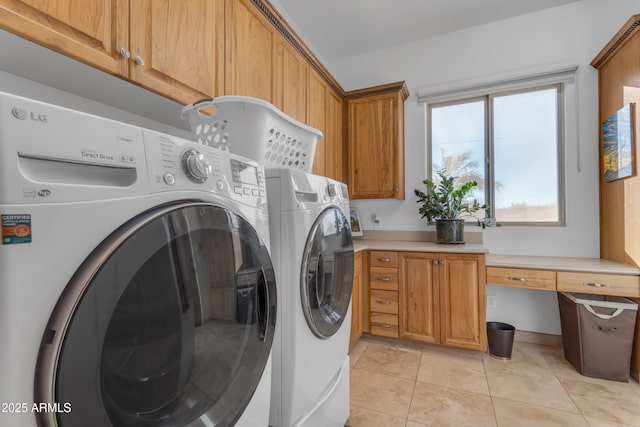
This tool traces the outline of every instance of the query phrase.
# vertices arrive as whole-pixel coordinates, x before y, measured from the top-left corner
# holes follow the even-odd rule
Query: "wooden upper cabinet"
[[[67,56],[71,57],[112,74],[126,76],[128,72],[129,62],[118,54],[119,48],[129,48],[129,0],[0,0],[0,28],[4,29]]]
[[[404,179],[404,102],[408,96],[406,85],[403,82],[347,93],[348,105],[348,182],[351,199],[393,198],[400,199],[405,198]]]
[[[285,38],[279,38],[277,49],[276,83],[276,98],[274,104],[286,114],[295,119],[303,123],[307,123],[307,100],[308,64],[305,60],[290,44]]]
[[[130,78],[140,85],[184,104],[192,103],[204,97],[213,97],[221,94],[224,81],[223,76],[224,40],[224,0],[189,0],[180,2],[167,0],[133,0],[131,4],[130,48],[131,52]]]
[[[309,117],[308,124],[313,127],[319,130],[323,133],[323,140],[319,141],[316,148],[312,173],[325,176],[326,174],[326,142],[327,136],[326,127],[327,105],[327,86],[319,74],[311,69],[309,83]]]
[[[204,97],[218,96],[222,88],[223,80],[222,72],[224,43],[224,0],[191,0],[180,2],[165,0],[75,0],[0,0],[0,23],[1,27],[65,55],[125,79],[184,104],[193,102]]]
[[[276,57],[275,52],[277,35],[273,26],[249,0],[226,0],[226,32],[227,36],[225,72],[225,95],[239,95],[256,97],[272,103],[275,102],[275,65]]]
[[[345,147],[343,139],[343,102],[341,96],[332,90],[328,90],[327,96],[326,115],[326,130],[324,139],[325,149],[325,172],[327,176],[342,182],[346,182],[345,169]]]
[[[341,181],[345,181],[343,162],[344,162],[342,129],[343,117],[343,104],[342,97],[332,90],[323,77],[316,71],[311,69],[309,73],[309,125],[318,129],[323,133],[323,140],[317,144],[312,173],[329,177]]]

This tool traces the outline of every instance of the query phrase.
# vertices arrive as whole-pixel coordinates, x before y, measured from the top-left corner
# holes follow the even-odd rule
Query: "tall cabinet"
[[[640,13],[630,18],[593,60],[590,64],[598,70],[599,105],[600,185],[600,252],[601,258],[632,265],[640,266],[640,173],[634,176],[609,182],[604,181],[602,141],[602,122],[621,108],[631,103],[636,103],[635,116],[632,120],[635,127],[633,132],[636,136],[633,155],[636,160],[640,159],[640,145],[637,138],[640,133]],[[637,379],[640,372],[640,315],[637,320],[635,341],[631,367]],[[635,300],[640,304],[640,298]]]

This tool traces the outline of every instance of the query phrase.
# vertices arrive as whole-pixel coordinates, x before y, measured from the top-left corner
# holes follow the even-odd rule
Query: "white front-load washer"
[[[270,351],[275,329],[276,299],[275,278],[270,253],[264,170],[253,161],[163,134],[7,94],[0,94],[0,216],[2,227],[0,261],[0,425],[16,427],[214,426],[267,427],[269,412],[271,368]]]
[[[290,169],[267,169],[267,178],[272,250],[278,288],[279,311],[273,350],[273,369],[270,425],[277,427],[343,427],[349,417],[349,363],[348,352],[351,312],[350,302],[353,278],[353,246],[349,218],[349,203],[346,185],[330,179]]]

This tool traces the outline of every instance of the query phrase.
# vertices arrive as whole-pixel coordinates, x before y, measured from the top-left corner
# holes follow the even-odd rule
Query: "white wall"
[[[405,104],[405,180],[407,198],[403,201],[388,200],[352,201],[362,214],[364,229],[373,229],[372,215],[377,212],[382,218],[382,230],[423,230],[425,226],[418,216],[413,189],[419,187],[426,174],[425,163],[426,119],[425,106],[417,103],[416,93],[419,88],[444,85],[448,86],[507,73],[520,73],[561,64],[578,64],[576,87],[578,100],[578,114],[568,117],[566,148],[566,188],[567,218],[566,227],[502,227],[486,229],[482,238],[491,253],[588,257],[599,257],[598,166],[597,71],[588,64],[629,18],[640,11],[637,0],[581,0],[567,5],[443,35],[331,63],[327,66],[346,91],[405,79],[411,95]],[[560,332],[555,294],[495,287],[488,287],[488,294],[496,296],[497,307],[488,309],[488,319],[511,322],[519,329],[556,334]]]

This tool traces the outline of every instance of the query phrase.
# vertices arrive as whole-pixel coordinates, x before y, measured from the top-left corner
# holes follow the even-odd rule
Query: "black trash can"
[[[498,322],[486,322],[489,352],[491,356],[503,360],[509,360],[511,357],[515,332],[515,327],[506,323]]]

